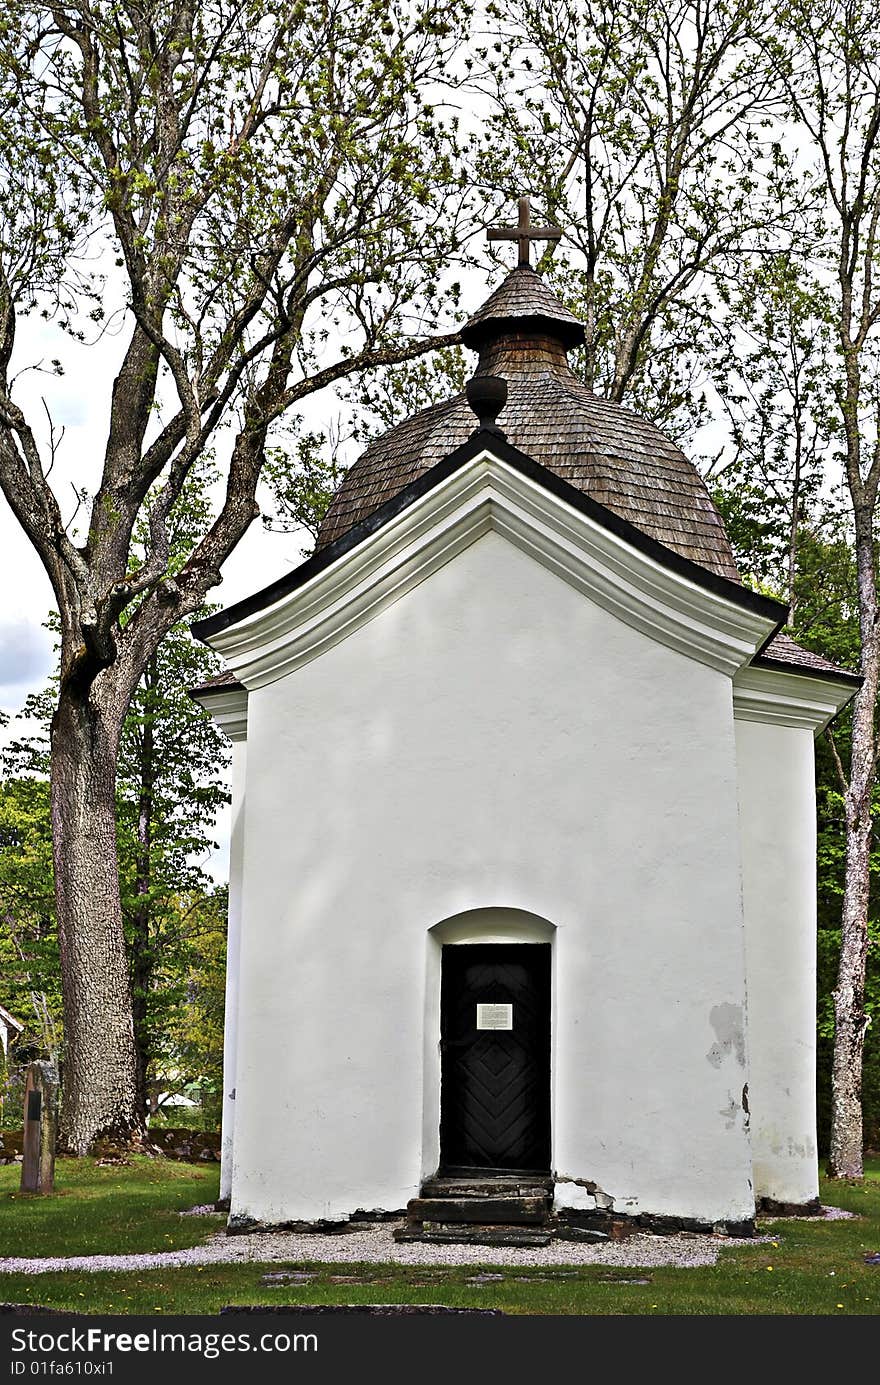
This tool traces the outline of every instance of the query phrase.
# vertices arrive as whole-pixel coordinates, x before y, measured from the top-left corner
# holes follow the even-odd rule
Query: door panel
[[[550,1169],[550,944],[444,945],[442,956],[441,1021],[441,1166],[543,1171]]]

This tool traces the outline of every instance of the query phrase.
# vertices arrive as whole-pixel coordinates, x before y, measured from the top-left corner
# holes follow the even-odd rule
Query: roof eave
[[[806,664],[798,664],[758,653],[751,662],[753,666],[762,667],[830,683],[848,686],[851,690],[846,702],[848,702],[854,697],[864,681],[862,676],[849,670],[839,669],[829,670],[816,668]]]
[[[660,543],[512,445],[501,432],[480,428],[463,444],[334,541],[291,572],[251,596],[191,625],[193,635],[205,642],[287,596],[358,546],[487,448],[531,480],[651,558],[706,589],[774,622],[774,629],[768,638],[786,623],[788,606],[707,569]]]
[[[188,690],[189,696],[201,706],[232,743],[247,741],[248,703],[248,692],[244,684],[236,679],[235,682],[212,686],[203,686],[199,688]]]
[[[198,625],[196,632],[216,649],[249,690],[260,688],[321,655],[491,530],[497,532],[608,611],[655,640],[730,676],[747,663],[787,615],[784,605],[709,572],[656,542],[510,446],[500,433],[477,429],[468,442],[408,488],[408,497],[396,497],[390,519],[385,506],[341,540],[262,593]]]
[[[841,713],[858,691],[850,679],[778,660],[763,659],[758,655],[735,676],[733,684],[734,714],[737,720],[751,721],[798,729],[808,729],[816,737]]]
[[[460,334],[462,342],[468,349],[478,350],[488,342],[514,331],[533,333],[551,336],[559,341],[567,351],[581,345],[587,340],[584,329],[580,323],[569,322],[540,313],[492,317],[470,322],[462,328]]]
[[[245,691],[244,685],[234,676],[222,682],[208,683],[195,686],[187,689],[187,695],[195,701],[200,701],[206,696],[213,696],[230,694]]]

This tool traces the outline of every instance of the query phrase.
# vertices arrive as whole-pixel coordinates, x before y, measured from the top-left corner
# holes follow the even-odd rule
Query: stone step
[[[608,1242],[611,1238],[610,1233],[595,1229],[585,1228],[562,1224],[556,1224],[553,1229],[554,1239],[571,1242],[596,1243]]]
[[[414,1242],[444,1244],[467,1244],[493,1246],[545,1246],[551,1243],[551,1232],[536,1227],[510,1225],[427,1222],[419,1226],[411,1225],[395,1228],[393,1235],[396,1242]]]
[[[549,1213],[551,1200],[546,1196],[519,1197],[511,1196],[479,1197],[444,1197],[433,1198],[422,1197],[411,1200],[407,1207],[407,1219],[412,1222],[433,1222],[499,1224],[544,1223]]]
[[[553,1190],[553,1180],[534,1177],[500,1176],[480,1178],[436,1177],[428,1178],[422,1183],[420,1196],[424,1198],[469,1197],[485,1198],[499,1196],[526,1197],[551,1197]]]

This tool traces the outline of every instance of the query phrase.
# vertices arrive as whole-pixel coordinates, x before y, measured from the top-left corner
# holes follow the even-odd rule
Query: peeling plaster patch
[[[738,1110],[740,1109],[733,1095],[731,1093],[727,1105],[719,1111],[724,1120],[727,1129],[732,1129],[735,1124]]]
[[[745,1067],[745,1042],[742,1012],[742,1006],[725,1003],[712,1008],[709,1015],[709,1021],[716,1035],[716,1042],[709,1050],[706,1056],[709,1063],[716,1068],[720,1068],[723,1057],[732,1052],[739,1066]]]
[[[554,1207],[557,1211],[564,1207],[582,1212],[595,1212],[597,1208],[595,1195],[587,1192],[583,1185],[570,1180],[563,1197],[558,1183],[554,1193]]]
[[[598,1209],[608,1211],[614,1211],[615,1198],[604,1191],[595,1181],[557,1173],[555,1177],[556,1184],[566,1184],[577,1190],[583,1189],[584,1191],[567,1194],[566,1206],[590,1210]],[[633,1199],[623,1199],[627,1203],[633,1202]]]
[[[589,1193],[594,1194],[598,1191],[602,1191],[594,1181],[563,1174],[555,1174],[555,1181],[559,1183],[570,1183],[586,1189]]]
[[[801,1142],[777,1128],[767,1131],[768,1137],[768,1145],[773,1155],[780,1159],[798,1162],[812,1159],[816,1157],[815,1145],[809,1141]]]

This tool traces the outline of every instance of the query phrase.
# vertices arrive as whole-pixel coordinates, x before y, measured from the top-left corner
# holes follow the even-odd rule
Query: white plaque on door
[[[476,1029],[481,1030],[513,1030],[513,1004],[500,1004],[478,1003],[476,1007],[477,1015]]]

